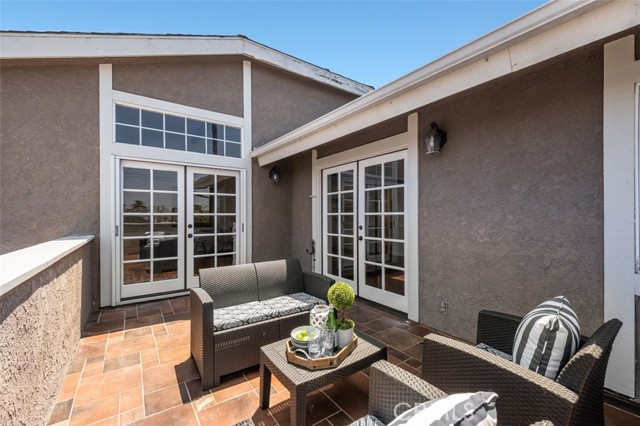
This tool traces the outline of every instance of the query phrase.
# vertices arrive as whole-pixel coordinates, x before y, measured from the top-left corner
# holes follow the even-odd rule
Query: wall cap
[[[85,236],[69,236],[36,245],[1,255],[0,260],[0,296],[2,296],[21,284],[25,282],[40,272],[48,268],[67,255],[90,242],[94,239],[94,235],[87,235]]]

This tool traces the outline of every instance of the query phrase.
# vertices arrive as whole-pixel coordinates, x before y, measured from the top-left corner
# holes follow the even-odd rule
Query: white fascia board
[[[360,96],[374,90],[371,86],[366,85],[301,60],[243,37],[148,35],[69,34],[51,33],[8,33],[0,33],[0,60],[17,59],[106,58],[172,56],[211,56],[242,55],[281,69],[294,73],[329,86]]]
[[[424,106],[436,101],[533,65],[561,54],[640,24],[640,1],[609,2],[589,0],[575,2],[561,1],[550,2],[493,32],[397,80],[343,106],[253,151],[252,156],[263,166],[338,138]]]

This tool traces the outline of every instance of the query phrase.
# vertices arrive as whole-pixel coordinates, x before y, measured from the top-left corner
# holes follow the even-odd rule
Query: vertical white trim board
[[[100,181],[99,185],[100,191],[100,298],[97,305],[102,306],[112,305],[116,299],[115,288],[112,284],[113,268],[114,268],[111,238],[113,230],[113,215],[111,198],[114,193],[113,171],[115,166],[112,156],[108,155],[113,138],[113,113],[112,100],[113,96],[112,79],[112,64],[99,64],[99,110],[100,148],[99,171]]]
[[[603,165],[604,181],[604,319],[618,318],[623,322],[623,326],[615,341],[607,372],[606,387],[630,397],[635,397],[635,365],[636,361],[635,334],[635,289],[640,276],[635,273],[635,196],[638,189],[634,178],[636,161],[635,156],[635,85],[640,79],[640,63],[635,61],[634,46],[634,36],[628,36],[604,45]]]
[[[251,152],[253,144],[252,137],[252,66],[250,61],[243,61],[243,116],[244,120],[243,141],[243,149],[245,165],[244,170],[241,174],[244,189],[246,193],[244,198],[245,202],[245,221],[244,233],[240,232],[244,238],[245,248],[244,252],[245,258],[241,261],[247,263],[252,262],[252,234],[253,230],[252,223],[252,159],[249,154]]]

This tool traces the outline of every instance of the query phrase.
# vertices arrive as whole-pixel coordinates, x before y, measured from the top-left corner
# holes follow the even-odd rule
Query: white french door
[[[239,172],[223,170],[188,167],[187,172],[187,278],[188,288],[199,286],[199,269],[222,266],[233,265],[237,263],[239,248],[239,217],[240,211],[239,198]]]
[[[335,279],[349,283],[362,297],[404,312],[408,311],[408,302],[405,275],[406,243],[405,216],[407,209],[405,193],[405,174],[406,150],[323,170],[323,273]]]
[[[202,268],[235,264],[240,250],[238,226],[240,214],[239,193],[239,172],[127,160],[120,160],[117,198],[118,235],[116,240],[117,276],[121,299],[144,297],[180,291],[199,285],[198,270]]]

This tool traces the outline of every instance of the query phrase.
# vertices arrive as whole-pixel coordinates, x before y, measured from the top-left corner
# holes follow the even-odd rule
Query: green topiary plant
[[[327,299],[338,311],[337,325],[339,329],[346,330],[354,327],[355,325],[353,321],[345,317],[345,311],[353,305],[355,298],[355,294],[351,286],[343,282],[337,282],[330,287],[327,294]]]

